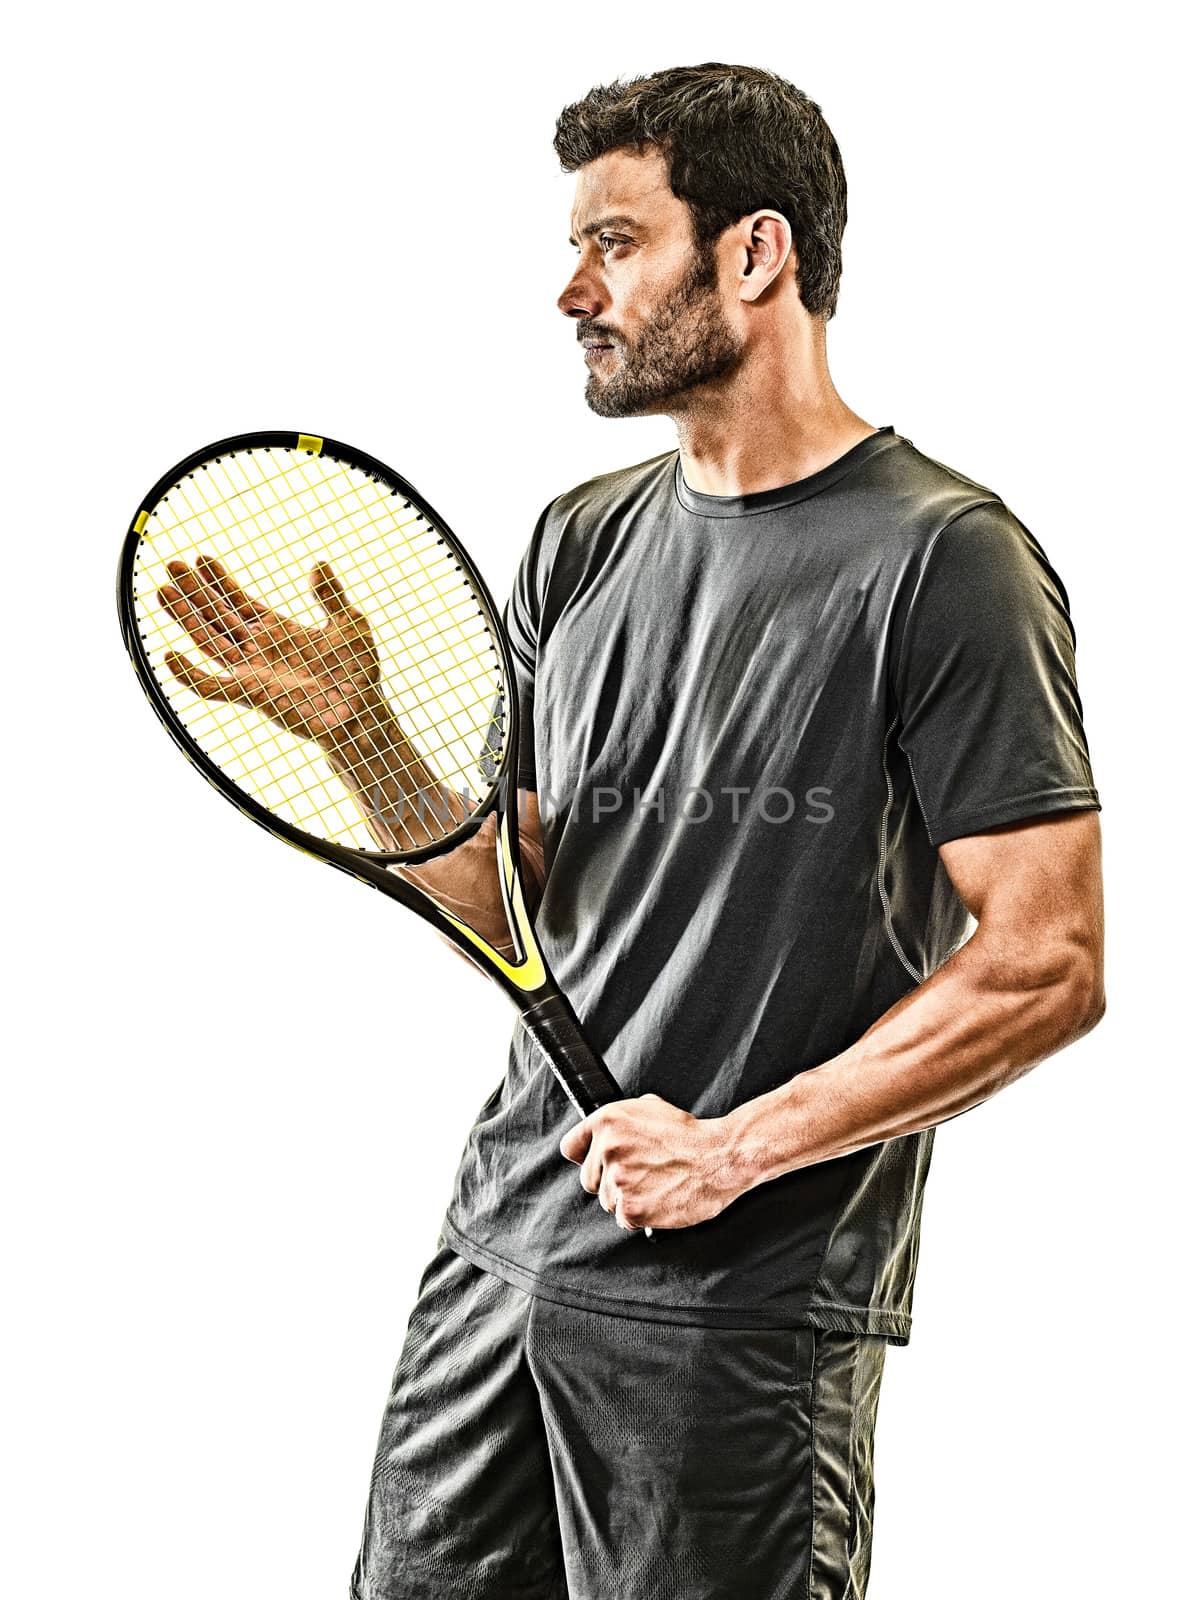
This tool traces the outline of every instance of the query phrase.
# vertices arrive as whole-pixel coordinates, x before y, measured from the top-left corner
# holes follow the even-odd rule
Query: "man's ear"
[[[739,285],[739,297],[745,301],[757,300],[789,265],[792,248],[792,229],[786,218],[776,211],[764,210],[749,215],[738,224],[738,238],[741,266],[741,281]]]

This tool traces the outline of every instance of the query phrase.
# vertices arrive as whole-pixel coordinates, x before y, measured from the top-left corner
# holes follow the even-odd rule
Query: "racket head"
[[[513,669],[505,628],[482,576],[447,524],[408,481],[371,455],[326,436],[266,430],[222,439],[189,455],[163,474],[137,507],[126,534],[118,572],[118,607],[126,647],[147,697],[179,748],[223,795],[271,833],[340,865],[416,863],[451,850],[496,809],[513,843],[512,807],[507,804],[519,729]],[[254,706],[205,699],[177,677],[165,659],[174,651],[194,662],[203,652],[164,605],[158,592],[172,581],[166,565],[203,555],[219,559],[248,601],[310,629],[323,623],[311,581],[314,564],[328,561],[347,599],[366,620],[378,658],[380,690],[434,777],[466,798],[461,821],[446,820],[435,838],[415,834],[410,848],[382,850],[318,744],[282,728]],[[204,662],[214,677],[226,675],[220,662]]]

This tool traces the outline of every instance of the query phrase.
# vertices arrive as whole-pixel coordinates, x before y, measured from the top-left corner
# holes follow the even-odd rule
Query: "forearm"
[[[454,848],[449,854],[412,867],[400,867],[395,869],[472,927],[501,954],[511,958],[516,955],[507,922],[497,866],[496,847],[496,817],[489,817],[477,834]],[[522,831],[518,837],[529,918],[534,918],[542,887],[544,870],[540,834],[532,838]],[[466,960],[471,959],[447,941]]]
[[[429,768],[381,701],[333,730],[320,741],[331,766],[345,786],[381,850],[390,852],[417,848],[433,841],[458,824],[468,810],[465,802]]]
[[[1014,944],[990,940],[980,931],[932,976],[889,1009],[850,1049],[736,1109],[726,1120],[731,1162],[743,1191],[792,1170],[850,1154],[865,1147],[933,1126],[976,1106],[1093,1026],[1102,1011],[1100,981],[1084,956],[1070,946],[1033,964]]]
[[[381,851],[392,852],[417,848],[445,834],[471,814],[467,802],[438,779],[408,742],[400,726],[383,710],[345,724],[323,742],[331,766],[342,780]],[[504,955],[514,955],[496,863],[496,818],[489,817],[477,833],[463,840],[446,854],[415,865],[398,865],[392,869],[471,927]],[[536,848],[521,836],[524,881],[529,885],[540,864],[540,834]]]

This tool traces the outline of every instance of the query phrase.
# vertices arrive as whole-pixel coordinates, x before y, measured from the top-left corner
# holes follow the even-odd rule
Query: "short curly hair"
[[[790,223],[798,259],[796,275],[802,303],[809,312],[828,321],[835,312],[842,267],[841,241],[847,218],[847,186],[839,149],[818,105],[787,80],[765,69],[711,62],[594,87],[584,98],[563,108],[558,118],[553,144],[564,172],[572,172],[613,149],[659,147],[666,161],[672,193],[689,206],[697,248],[705,249],[732,224],[762,207],[780,212]]]

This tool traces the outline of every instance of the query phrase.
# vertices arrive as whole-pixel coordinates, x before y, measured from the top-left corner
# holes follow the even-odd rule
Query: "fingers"
[[[184,589],[182,579],[179,586],[165,585],[157,591],[158,600],[174,619],[189,635],[195,644],[207,654],[230,669],[245,657],[242,645],[219,627],[211,623],[193,597]],[[172,567],[183,564],[171,563]]]
[[[316,598],[331,620],[337,622],[347,619],[359,619],[361,615],[351,604],[339,579],[330,563],[322,561],[315,566],[310,575],[310,581]]]
[[[236,694],[241,700],[250,678],[271,699],[287,673],[328,674],[332,679],[378,678],[378,661],[367,624],[351,603],[330,563],[320,561],[309,574],[313,593],[329,618],[325,628],[309,628],[251,596],[213,555],[197,555],[192,566],[180,558],[167,561],[168,582],[157,591],[161,605],[201,651],[226,673],[236,675],[242,687]],[[206,698],[230,699],[229,681],[174,651],[173,656],[187,665],[172,671]]]
[[[618,1174],[608,1168],[604,1168],[596,1194],[603,1210],[613,1215],[617,1214],[621,1199]]]
[[[229,602],[222,587],[223,582],[231,582],[223,567],[211,557],[197,557],[194,569],[178,558],[167,563],[167,570],[174,582],[158,589],[158,600],[201,649],[225,666],[232,667],[241,659],[251,637],[248,621]]]
[[[248,630],[243,620],[226,600],[214,579],[213,566],[220,567],[211,557],[199,556],[193,570],[186,562],[177,559],[167,562],[167,568],[181,592],[200,617],[214,630],[240,642],[245,642],[249,638]]]
[[[193,663],[186,657],[173,650],[166,653],[164,663],[171,675],[202,698],[225,703],[249,705],[253,702],[245,689],[234,679],[224,678],[206,671]]]
[[[333,647],[332,659],[341,670],[374,678],[378,676],[378,663],[372,633],[360,610],[351,604],[340,580],[329,563],[322,561],[315,566],[310,575],[310,581],[316,598],[327,614],[328,620],[322,641],[323,651]]]
[[[642,1224],[631,1222],[624,1213],[625,1199],[622,1190],[628,1179],[628,1168],[618,1158],[612,1141],[604,1136],[606,1109],[602,1107],[572,1127],[560,1141],[560,1152],[569,1160],[579,1165],[579,1182],[587,1192],[596,1195],[601,1208],[613,1217],[622,1229],[634,1231]]]
[[[590,1193],[599,1195],[606,1171],[600,1140],[594,1140],[591,1145],[581,1165],[579,1177],[582,1186]]]
[[[591,1145],[593,1128],[591,1116],[572,1126],[560,1141],[560,1152],[567,1159],[576,1164],[582,1164]]]
[[[215,558],[207,556],[197,556],[196,568],[230,610],[247,623],[262,623],[270,620],[273,614],[270,609],[252,598]]]

